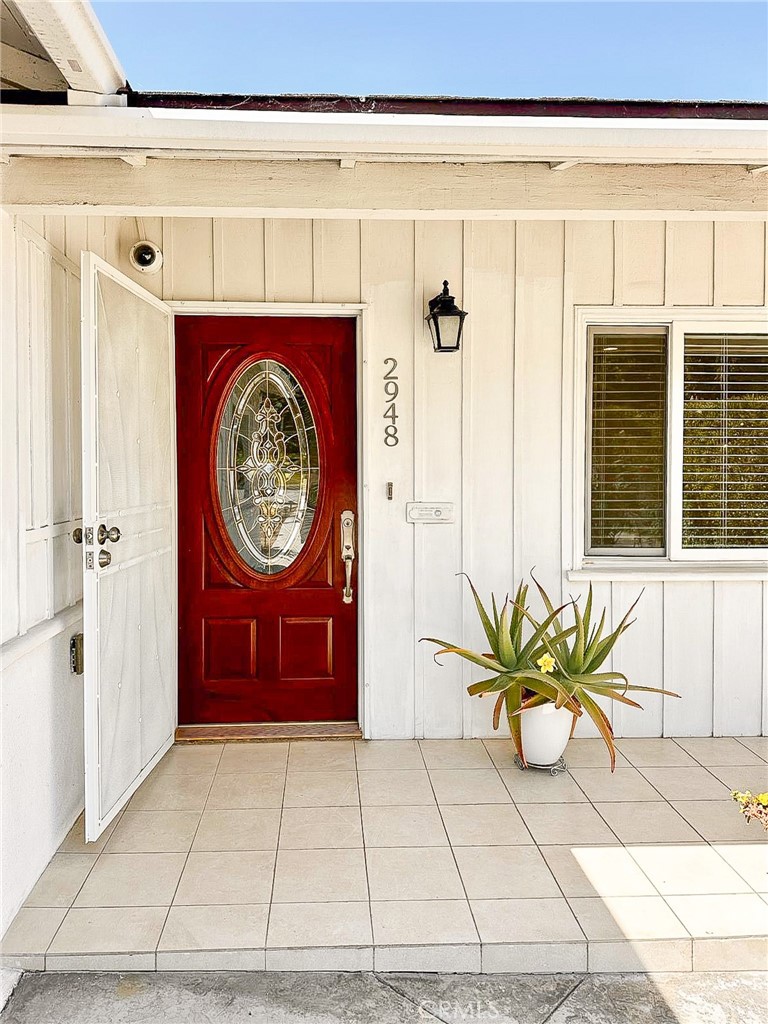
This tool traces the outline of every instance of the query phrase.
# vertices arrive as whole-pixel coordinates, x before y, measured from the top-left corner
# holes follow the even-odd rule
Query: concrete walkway
[[[401,1024],[413,1021],[459,1024],[470,1020],[505,1024],[765,1024],[768,1001],[768,981],[765,974],[570,975],[461,975],[290,973],[249,973],[25,974],[2,1015],[2,1024],[221,1024]]]

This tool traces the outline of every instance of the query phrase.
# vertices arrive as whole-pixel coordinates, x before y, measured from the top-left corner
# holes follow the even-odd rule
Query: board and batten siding
[[[79,272],[54,243],[45,240],[45,223],[21,224],[4,212],[0,214],[1,267],[0,308],[3,354],[0,444],[3,528],[0,532],[1,631],[0,640],[0,748],[3,752],[0,779],[0,861],[3,865],[0,899],[0,933],[4,932],[83,806],[83,716],[82,679],[69,672],[69,637],[81,629],[81,549],[73,544],[69,533],[80,521],[80,411]]]
[[[82,596],[81,549],[72,543],[71,532],[81,522],[80,289],[79,265],[66,257],[62,249],[44,237],[45,225],[17,222],[15,233],[8,219],[3,276],[9,302],[4,301],[3,348],[3,533],[2,550],[3,606],[1,643],[16,637],[77,604]]]
[[[574,423],[570,379],[585,368],[573,366],[573,306],[685,305],[762,306],[766,301],[766,225],[756,221],[701,221],[593,220],[460,221],[48,217],[36,227],[56,249],[78,262],[81,248],[90,248],[164,299],[303,302],[368,302],[364,356],[366,520],[363,556],[367,595],[364,644],[368,735],[375,737],[490,735],[491,702],[468,698],[464,687],[481,675],[452,657],[435,664],[432,646],[417,643],[421,636],[437,636],[485,647],[461,572],[469,573],[483,596],[493,590],[502,598],[530,568],[558,599],[582,592],[588,584],[567,581],[573,494],[564,456]],[[644,587],[636,622],[617,647],[612,664],[635,681],[678,691],[683,700],[646,696],[644,712],[609,708],[617,735],[749,735],[768,731],[768,582],[705,579],[638,582],[600,580],[594,584],[595,600],[615,623]],[[427,302],[446,278],[469,316],[461,355],[434,355],[423,322]],[[383,360],[398,359],[398,446],[383,445]],[[453,501],[456,517],[453,524],[411,525],[405,522],[406,501]],[[141,236],[161,244],[166,264],[156,276],[132,273],[127,250]],[[579,722],[578,733],[591,735],[590,723]],[[393,485],[394,501],[386,501],[387,482]]]

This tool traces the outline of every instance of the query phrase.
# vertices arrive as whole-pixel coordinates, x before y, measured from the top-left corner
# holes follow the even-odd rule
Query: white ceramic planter
[[[573,713],[565,708],[556,708],[552,702],[524,711],[521,717],[522,743],[527,764],[537,767],[548,767],[555,764],[562,755],[569,740],[573,717]]]

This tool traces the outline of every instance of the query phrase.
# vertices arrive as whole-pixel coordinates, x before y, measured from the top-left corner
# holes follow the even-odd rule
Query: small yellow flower
[[[540,658],[538,659],[536,663],[539,667],[542,673],[548,673],[553,671],[556,663],[554,658],[550,654],[545,654]]]

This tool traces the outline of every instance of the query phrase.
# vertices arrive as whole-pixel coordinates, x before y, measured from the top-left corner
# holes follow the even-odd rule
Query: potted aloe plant
[[[604,636],[605,609],[597,625],[593,624],[593,597],[591,585],[583,611],[574,599],[556,608],[543,587],[533,578],[548,615],[540,622],[527,609],[528,586],[521,581],[513,600],[506,599],[500,611],[492,594],[492,615],[487,612],[471,580],[467,577],[491,652],[479,653],[436,638],[422,638],[441,647],[434,657],[453,653],[493,674],[467,687],[470,695],[496,695],[492,725],[497,729],[504,710],[521,767],[534,766],[556,769],[578,718],[586,712],[595,724],[609,751],[612,772],[615,767],[616,754],[611,724],[595,697],[605,697],[638,709],[642,706],[626,695],[629,690],[679,695],[661,689],[630,684],[623,673],[600,670],[622,634],[634,621],[629,618],[638,601],[634,602],[615,630]],[[570,607],[575,622],[566,627],[561,620],[561,613]]]

